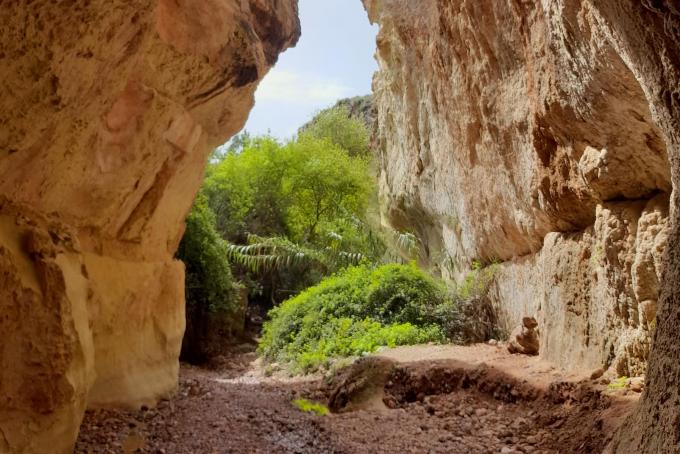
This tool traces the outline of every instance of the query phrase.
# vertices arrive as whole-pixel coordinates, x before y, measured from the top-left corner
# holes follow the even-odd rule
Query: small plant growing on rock
[[[608,384],[608,391],[613,392],[615,392],[626,388],[628,380],[628,376],[622,376],[612,380],[613,381]]]
[[[478,342],[484,342],[492,338],[503,338],[508,336],[499,331],[495,313],[488,295],[489,289],[495,277],[499,265],[494,262],[487,266],[478,261],[473,261],[471,270],[460,283],[451,288],[446,303],[438,307],[437,312],[438,323],[443,329],[446,336],[454,342],[463,344]]]

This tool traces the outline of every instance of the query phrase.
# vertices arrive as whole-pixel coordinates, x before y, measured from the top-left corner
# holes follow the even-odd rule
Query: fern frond
[[[363,260],[363,255],[359,253],[340,251],[330,248],[317,249],[295,243],[283,237],[263,237],[251,234],[248,238],[248,244],[242,245],[228,244],[227,251],[229,260],[233,263],[257,274],[268,272],[313,267],[321,268],[324,272],[333,271],[343,266],[358,264]]]

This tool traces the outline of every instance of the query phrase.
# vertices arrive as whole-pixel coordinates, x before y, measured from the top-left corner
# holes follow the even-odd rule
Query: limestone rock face
[[[381,68],[374,80],[382,144],[381,185],[386,221],[397,228],[416,230],[424,243],[429,263],[450,278],[464,273],[471,260],[503,262],[496,283],[496,303],[509,325],[516,325],[522,315],[535,315],[541,327],[541,354],[568,367],[595,365],[614,366],[619,372],[643,369],[652,330],[656,329],[649,359],[646,388],[639,410],[610,448],[612,452],[677,453],[677,422],[680,414],[678,321],[680,317],[680,295],[676,288],[680,275],[680,201],[677,194],[680,180],[680,4],[675,0],[509,0],[453,1],[363,0],[371,20],[380,24],[377,57]]]
[[[669,232],[668,207],[672,185],[669,160],[678,132],[677,67],[680,61],[677,40],[678,2],[625,0],[453,1],[364,0],[370,19],[381,26],[376,49],[380,70],[373,79],[381,143],[381,193],[384,221],[397,229],[415,231],[424,245],[425,263],[452,280],[466,274],[472,262],[501,262],[492,295],[506,329],[518,325],[523,316],[535,316],[541,329],[541,355],[566,367],[615,367],[620,373],[631,374],[644,370],[653,329],[663,267],[663,255]]]
[[[653,309],[658,298],[661,255],[666,245],[668,229],[668,195],[661,194],[648,201],[632,201],[608,202],[597,206],[595,224],[579,232],[570,233],[552,232],[545,237],[543,248],[537,253],[505,262],[500,265],[491,291],[503,328],[510,330],[512,321],[519,320],[526,313],[536,314],[541,330],[541,355],[556,363],[593,369],[613,366],[619,375],[633,376],[644,373],[654,325]]]
[[[198,2],[167,0],[65,2],[16,1],[0,9],[0,238],[0,452],[70,452],[85,406],[135,406],[151,403],[174,389],[177,381],[178,358],[184,326],[183,265],[172,258],[183,231],[183,221],[198,190],[209,151],[241,128],[253,104],[254,89],[282,51],[296,42],[299,32],[296,0],[209,0]]]

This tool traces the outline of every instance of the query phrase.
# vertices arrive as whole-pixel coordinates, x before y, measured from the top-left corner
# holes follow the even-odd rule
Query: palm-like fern
[[[400,253],[410,259],[417,257],[420,247],[420,240],[413,233],[409,232],[392,231],[393,238],[396,245]]]
[[[255,235],[249,235],[247,245],[241,245],[229,244],[228,249],[228,257],[231,262],[247,269],[256,274],[274,271],[297,269],[311,267],[318,267],[324,272],[332,272],[344,266],[357,264],[363,260],[363,254],[336,250],[329,247],[318,249],[298,244],[280,236],[268,237],[263,237]]]

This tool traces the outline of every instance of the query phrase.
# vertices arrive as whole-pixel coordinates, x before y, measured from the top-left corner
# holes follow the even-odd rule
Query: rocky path
[[[378,386],[383,401],[389,404],[363,408],[358,404],[353,411],[321,416],[300,411],[290,403],[299,396],[325,403],[334,390],[320,379],[307,380],[266,377],[245,365],[253,359],[253,354],[241,354],[229,359],[220,372],[188,367],[182,367],[179,392],[172,399],[161,402],[157,408],[130,412],[118,411],[90,411],[86,416],[76,449],[77,453],[444,453],[538,453],[601,452],[612,432],[635,401],[636,396],[610,396],[596,383],[561,376],[555,370],[535,359],[509,356],[500,349],[486,346],[467,347],[463,350],[426,346],[387,352],[382,360],[399,361],[384,385]],[[360,370],[346,380],[363,383]],[[487,367],[490,360],[509,370]]]

